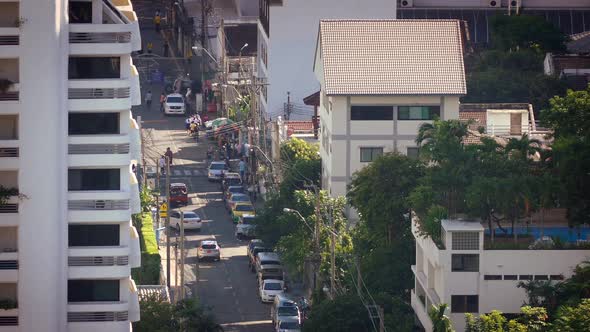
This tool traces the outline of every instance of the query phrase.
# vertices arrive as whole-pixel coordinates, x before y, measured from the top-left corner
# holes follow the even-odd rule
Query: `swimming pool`
[[[564,227],[545,227],[543,231],[544,236],[554,237],[558,237],[562,240],[568,242],[575,242],[578,240],[590,240],[590,227],[578,227],[574,228]],[[541,238],[541,228],[537,226],[533,226],[529,227],[515,227],[515,231],[517,235],[523,235],[530,234],[536,239]],[[494,234],[501,236],[506,234],[500,230],[496,228]],[[508,226],[503,227],[506,229],[509,235],[513,235],[512,234],[511,228]],[[486,230],[486,234],[490,234],[489,230]]]

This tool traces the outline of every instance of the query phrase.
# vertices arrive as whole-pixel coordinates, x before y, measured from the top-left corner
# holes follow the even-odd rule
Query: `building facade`
[[[418,231],[417,220],[413,220],[412,230],[416,241],[416,265],[411,267],[415,277],[415,286],[411,295],[411,304],[420,323],[427,332],[433,331],[432,323],[428,315],[431,306],[445,303],[449,305],[447,314],[452,322],[453,328],[457,331],[465,331],[465,313],[482,314],[497,310],[507,314],[518,314],[523,303],[527,301],[525,290],[517,287],[518,282],[534,280],[563,280],[571,277],[574,268],[589,257],[590,250],[554,250],[510,249],[511,239],[496,251],[490,243],[484,228],[478,221],[442,220],[441,237],[440,243],[436,243],[429,237],[422,237]],[[546,228],[546,234],[550,234],[550,228]]]
[[[131,222],[131,214],[140,212],[138,183],[131,167],[139,157],[139,132],[130,110],[141,102],[138,72],[132,62],[131,53],[142,48],[137,17],[129,0],[56,1],[0,1],[0,162],[0,183],[4,200],[0,202],[0,299],[10,303],[5,310],[0,309],[0,331],[49,331],[130,331],[132,321],[139,321],[139,304],[135,284],[131,278],[131,268],[140,266],[139,238]]]
[[[273,118],[279,115],[283,115],[288,92],[295,105],[290,119],[310,119],[313,114],[313,108],[305,105],[300,101],[305,97],[319,90],[319,85],[313,74],[313,58],[315,53],[317,36],[317,27],[320,19],[367,19],[396,18],[396,2],[389,0],[324,0],[320,1],[308,0],[292,1],[284,0],[260,0],[258,53],[258,76],[267,80],[268,86],[262,88],[259,97],[259,102],[261,113]]]
[[[453,20],[321,20],[320,25],[314,67],[316,78],[320,83],[319,134],[322,163],[322,187],[333,196],[345,195],[353,174],[385,152],[398,152],[410,155],[417,155],[416,135],[421,124],[439,117],[443,119],[459,119],[459,97],[466,92],[463,59],[461,24]]]

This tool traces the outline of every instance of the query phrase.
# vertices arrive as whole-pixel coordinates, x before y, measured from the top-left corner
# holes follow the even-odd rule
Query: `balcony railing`
[[[0,316],[0,326],[18,326],[18,316]]]
[[[122,311],[120,312],[68,312],[68,322],[96,322],[119,321],[128,321],[128,311]]]
[[[68,266],[125,266],[129,264],[129,256],[89,256],[87,257],[68,257]]]
[[[131,32],[71,32],[69,35],[69,42],[74,44],[83,43],[131,43]]]
[[[69,149],[69,154],[75,155],[94,154],[128,154],[130,149],[129,144],[69,144],[68,151]]]
[[[4,92],[0,91],[0,101],[18,101],[19,99],[19,87],[20,89],[19,83],[13,83],[9,88],[8,90]]]
[[[130,206],[128,198],[127,200],[68,200],[68,209],[71,210],[128,210]]]
[[[248,77],[252,73],[256,73],[256,57],[244,56],[242,57],[232,57],[228,58],[227,64],[228,68],[227,69],[228,73],[240,73]]]
[[[68,95],[69,99],[124,99],[130,97],[130,87],[124,88],[68,88]]]
[[[19,149],[15,147],[13,148],[0,148],[0,158],[7,157],[18,157],[19,155]]]
[[[0,214],[7,213],[18,213],[18,203],[7,203],[5,204],[1,204],[0,207]]]
[[[0,45],[2,46],[6,46],[19,45],[20,40],[18,35],[15,36],[11,35],[0,35]]]
[[[7,260],[5,261],[0,261],[0,270],[14,270],[18,269],[18,261],[16,260]]]

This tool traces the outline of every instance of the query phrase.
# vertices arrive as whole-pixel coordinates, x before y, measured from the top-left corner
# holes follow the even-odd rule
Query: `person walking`
[[[162,155],[159,159],[160,174],[164,175],[165,174],[166,160],[164,155]]]
[[[163,112],[164,110],[164,103],[166,99],[166,96],[164,92],[161,92],[160,99],[160,111]]]
[[[152,42],[148,42],[147,45],[147,53],[150,54],[152,53],[153,48],[153,44]]]
[[[241,159],[238,166],[239,167],[239,171],[242,182],[245,183],[245,176],[246,168],[246,164],[244,160],[245,159]]]
[[[154,19],[154,24],[156,33],[159,33],[160,31],[161,17],[159,11],[157,11],[155,16]]]
[[[152,99],[152,94],[150,89],[146,94],[145,97],[145,102],[148,109],[149,110],[151,109]]]
[[[171,147],[168,147],[164,155],[166,156],[168,160],[168,164],[171,165],[173,164],[173,153],[170,148]]]

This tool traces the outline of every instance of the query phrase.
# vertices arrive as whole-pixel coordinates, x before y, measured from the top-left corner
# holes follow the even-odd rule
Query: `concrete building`
[[[320,24],[314,66],[315,75],[320,84],[320,152],[322,159],[322,187],[333,196],[345,195],[353,173],[366,165],[382,153],[396,151],[410,155],[417,155],[416,137],[419,126],[438,117],[445,119],[459,119],[459,98],[466,93],[463,53],[462,28],[458,20],[322,20]]]
[[[130,268],[140,266],[139,239],[130,219],[132,214],[140,211],[137,180],[131,170],[133,159],[139,159],[139,132],[130,110],[132,105],[141,104],[139,76],[129,54],[141,48],[139,25],[129,0],[55,1],[0,1],[0,131],[0,180],[2,201],[0,207],[0,300],[11,300],[9,310],[0,310],[0,332],[59,331],[131,331],[131,322],[139,320],[139,305],[136,287],[130,276]]]
[[[418,220],[413,220],[412,230],[416,239],[416,265],[411,267],[415,277],[415,287],[411,295],[411,304],[421,325],[429,332],[433,330],[432,324],[427,311],[434,305],[445,303],[449,305],[447,313],[456,331],[465,331],[465,313],[482,314],[497,310],[509,314],[520,313],[520,308],[526,300],[525,290],[517,287],[518,281],[541,280],[561,280],[571,277],[574,267],[590,257],[590,250],[575,249],[575,244],[569,249],[547,249],[541,250],[523,249],[522,239],[519,246],[514,245],[512,237],[506,238],[496,238],[496,243],[503,241],[501,246],[495,246],[490,242],[489,233],[478,221],[443,220],[441,224],[441,241],[437,244],[429,237],[421,237],[418,231]],[[544,231],[546,235],[567,234],[567,222],[563,223],[548,223]],[[538,236],[538,225],[527,226],[534,236]]]
[[[273,118],[284,113],[284,105],[287,101],[287,93],[289,92],[295,108],[291,119],[310,119],[313,114],[313,108],[305,105],[300,101],[305,97],[319,90],[319,85],[312,72],[317,34],[317,27],[320,19],[378,19],[385,18],[392,19],[396,17],[396,2],[389,0],[324,0],[320,1],[314,0],[285,1],[281,0],[260,0],[258,53],[258,76],[266,79],[269,85],[261,89],[259,105],[262,113]]]

